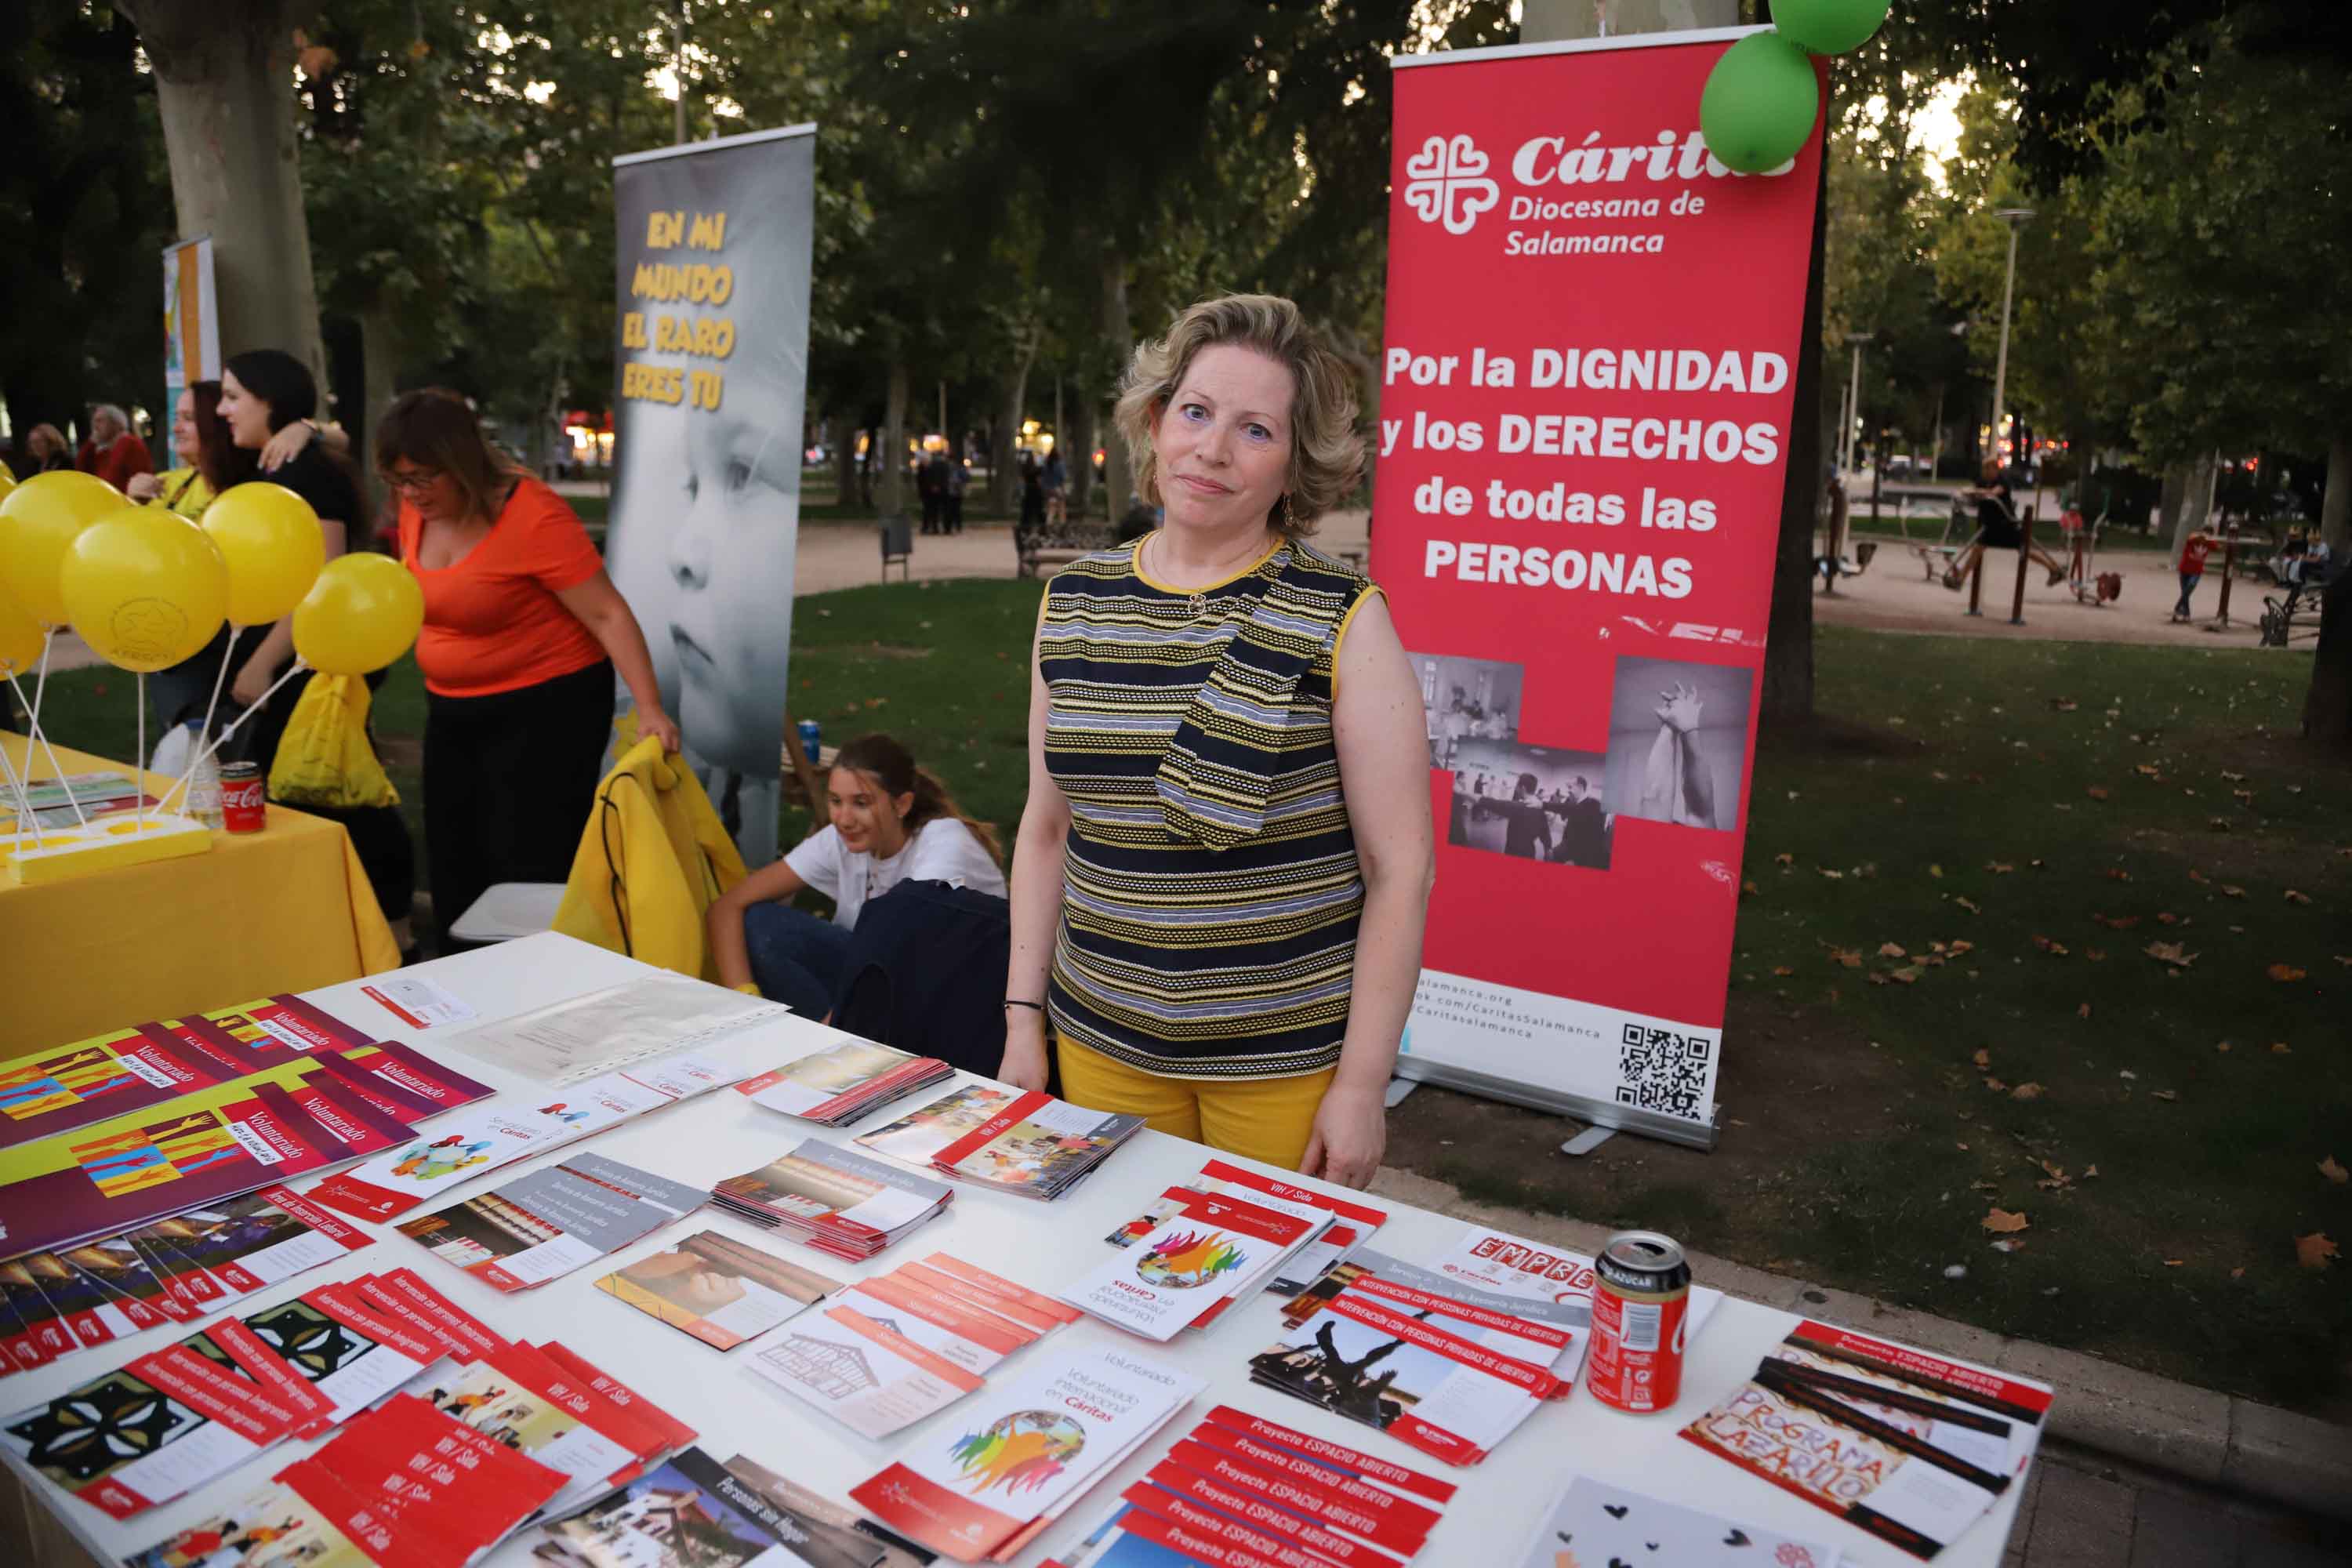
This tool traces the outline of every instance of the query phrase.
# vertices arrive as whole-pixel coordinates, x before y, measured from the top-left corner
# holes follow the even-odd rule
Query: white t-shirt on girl
[[[886,859],[848,848],[830,824],[785,854],[784,860],[805,885],[835,900],[836,923],[854,928],[864,904],[906,880],[940,880],[999,897],[1009,896],[1005,877],[973,834],[961,820],[936,816],[917,828],[898,852]]]

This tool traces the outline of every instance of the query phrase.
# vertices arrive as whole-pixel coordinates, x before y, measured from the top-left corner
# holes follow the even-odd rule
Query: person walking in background
[[[1045,518],[1045,503],[1039,462],[1034,450],[1021,451],[1019,462],[1020,495],[1019,531],[1026,534],[1043,527]]]
[[[961,455],[951,453],[944,458],[941,483],[941,531],[950,534],[960,534],[963,528],[963,507],[969,481],[968,470]]]
[[[2200,529],[2191,533],[2184,542],[2177,564],[2181,592],[2169,619],[2176,624],[2192,619],[2191,597],[2204,573],[2206,561],[2213,550],[2223,542],[2221,536]]]
[[[134,476],[125,492],[133,500],[196,521],[219,493],[255,476],[256,454],[237,447],[219,412],[221,384],[206,380],[190,384],[176,398],[171,442],[182,466],[164,473]],[[178,664],[149,675],[146,688],[163,727],[204,719],[229,637],[225,627],[204,650]]]
[[[75,468],[73,454],[63,434],[53,424],[42,423],[35,426],[26,435],[26,445],[32,472],[47,472]]]
[[[921,532],[927,535],[940,533],[944,498],[945,470],[944,460],[935,454],[921,458],[917,469],[917,485],[921,510]]]
[[[1045,462],[1041,478],[1046,521],[1056,524],[1066,522],[1067,467],[1057,438]]]
[[[1135,353],[1116,412],[1144,500],[1165,507],[1164,524],[1136,542],[1087,555],[1051,579],[1034,644],[1028,795],[1013,859],[1003,1080],[1042,1089],[1055,1051],[1065,1099],[1089,1109],[1141,1114],[1154,1129],[1353,1187],[1370,1181],[1386,1142],[1383,1098],[1416,984],[1433,857],[1422,692],[1381,593],[1365,576],[1304,542],[1316,519],[1355,489],[1365,458],[1349,370],[1286,299],[1236,294],[1198,303]]]
[[[449,930],[489,885],[505,881],[564,882],[593,805],[612,717],[615,670],[634,699],[639,733],[676,753],[683,737],[666,711],[644,634],[572,508],[543,482],[514,467],[488,444],[472,410],[457,394],[436,387],[396,397],[376,426],[373,460],[397,500],[399,557],[422,585],[426,610],[415,653],[427,688],[423,763],[426,859],[440,952],[457,949]]]
[[[129,418],[120,405],[101,403],[91,409],[89,437],[78,454],[75,466],[105,480],[119,489],[125,489],[133,476],[153,472],[152,459],[143,440],[131,428]]]
[[[327,560],[372,544],[355,478],[314,438],[318,388],[309,368],[289,353],[257,348],[230,356],[225,363],[217,411],[237,449],[257,455],[282,431],[301,425],[308,432],[295,456],[268,476],[301,497],[319,520]],[[244,711],[269,694],[267,705],[247,722],[230,748],[268,773],[289,721],[311,676],[308,671],[270,691],[293,655],[291,616],[269,626],[240,629],[231,656],[234,710]],[[412,952],[411,913],[415,892],[414,849],[404,818],[395,805],[340,808],[307,804],[300,809],[344,825],[403,953]],[[380,670],[366,678],[372,689],[383,681]],[[199,658],[222,656],[218,645]]]

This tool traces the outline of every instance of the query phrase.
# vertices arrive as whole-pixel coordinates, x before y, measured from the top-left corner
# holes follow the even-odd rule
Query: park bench
[[[1015,527],[1014,537],[1019,576],[1034,578],[1042,572],[1067,564],[1095,552],[1109,548],[1116,541],[1116,526],[1108,521],[1073,518],[1026,528]]]

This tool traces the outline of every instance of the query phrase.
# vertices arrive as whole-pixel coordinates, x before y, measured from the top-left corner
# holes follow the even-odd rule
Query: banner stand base
[[[1393,1069],[1397,1079],[1410,1079],[1456,1089],[1488,1099],[1570,1117],[1599,1128],[1634,1132],[1709,1152],[1716,1147],[1718,1131],[1715,1121],[1697,1124],[1675,1117],[1578,1095],[1546,1089],[1461,1068],[1434,1063],[1409,1055],[1401,1055]],[[1390,1093],[1394,1096],[1396,1085],[1392,1079]]]
[[[1594,1125],[1587,1128],[1559,1146],[1559,1152],[1567,1155],[1581,1157],[1591,1152],[1614,1136],[1616,1128]]]
[[[1411,1095],[1419,1086],[1419,1080],[1401,1076],[1397,1076],[1391,1079],[1384,1091],[1384,1109],[1392,1110]]]

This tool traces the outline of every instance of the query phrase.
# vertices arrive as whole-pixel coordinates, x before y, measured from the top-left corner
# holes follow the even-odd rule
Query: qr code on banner
[[[1706,1089],[1713,1042],[1706,1037],[1628,1023],[1622,1027],[1616,1100],[1621,1104],[1696,1121],[1706,1121],[1707,1112],[1703,1099]]]

